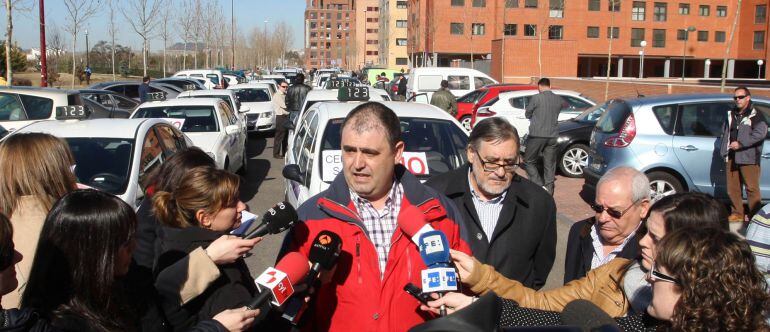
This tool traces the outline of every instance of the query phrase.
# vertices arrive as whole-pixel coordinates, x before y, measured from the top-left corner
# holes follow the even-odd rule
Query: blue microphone
[[[450,254],[450,247],[446,235],[440,231],[433,230],[423,233],[419,239],[419,244],[421,257],[428,268],[421,272],[422,284],[422,290],[426,293],[437,292],[440,294],[447,292],[458,290],[457,277],[457,273],[451,263]],[[442,309],[442,316],[444,311]]]

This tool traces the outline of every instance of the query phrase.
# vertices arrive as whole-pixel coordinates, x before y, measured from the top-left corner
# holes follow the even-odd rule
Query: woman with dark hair
[[[707,194],[695,193],[682,193],[664,197],[652,205],[646,223],[646,235],[640,239],[641,254],[637,260],[617,258],[602,266],[590,271],[585,277],[568,283],[562,287],[554,289],[537,291],[523,286],[520,282],[506,278],[495,271],[493,267],[482,264],[475,259],[462,253],[453,251],[452,256],[458,269],[462,282],[468,285],[473,293],[480,294],[493,291],[501,297],[517,302],[521,307],[553,311],[560,311],[570,302],[579,299],[589,300],[613,317],[642,312],[648,307],[651,296],[651,285],[646,279],[646,273],[651,267],[658,241],[668,232],[687,227],[712,227],[728,230],[727,212],[724,206]],[[455,309],[464,307],[473,302],[472,297],[459,293],[450,293],[440,299],[430,303],[422,309],[437,312],[442,304]]]

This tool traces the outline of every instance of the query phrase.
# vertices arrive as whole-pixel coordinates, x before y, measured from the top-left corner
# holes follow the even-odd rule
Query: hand
[[[733,150],[737,150],[741,147],[739,143],[736,141],[734,141],[729,144],[729,149]]]
[[[468,255],[462,252],[455,250],[451,249],[450,251],[453,262],[454,262],[460,276],[460,280],[466,280],[471,274],[473,270],[474,264],[474,259]]]
[[[468,296],[461,293],[450,292],[439,298],[435,293],[430,295],[437,300],[429,301],[427,306],[425,305],[421,305],[421,310],[433,312],[435,314],[439,314],[440,308],[442,305],[446,306],[447,313],[450,314],[467,306],[473,302],[473,297]]]
[[[251,310],[245,307],[235,309],[229,309],[221,312],[212,318],[222,324],[229,331],[244,331],[250,328],[254,321],[255,317],[259,315],[260,311],[259,309]]]
[[[205,251],[215,264],[219,265],[232,263],[249,251],[258,243],[263,239],[260,237],[248,240],[232,235],[223,235],[209,245]]]

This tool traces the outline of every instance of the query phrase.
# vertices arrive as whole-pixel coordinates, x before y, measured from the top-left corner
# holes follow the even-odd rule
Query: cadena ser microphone
[[[424,262],[428,268],[421,272],[422,290],[426,293],[436,292],[440,295],[446,292],[458,290],[457,277],[457,273],[455,269],[451,264],[450,251],[448,240],[443,232],[434,230],[422,233],[419,239],[420,254]],[[446,310],[443,305],[440,309],[441,316],[446,316]]]
[[[584,332],[595,331],[621,331],[615,320],[600,308],[588,300],[580,299],[568,303],[564,308],[561,315],[561,320],[564,325],[577,326]]]
[[[398,225],[406,235],[412,239],[412,242],[419,246],[419,240],[421,235],[426,232],[435,230],[427,222],[425,219],[424,213],[414,206],[410,205],[403,208],[398,219]]]
[[[259,307],[269,299],[273,305],[280,306],[295,292],[293,286],[301,282],[309,270],[309,266],[307,258],[301,254],[296,252],[291,252],[286,255],[277,263],[275,268],[270,267],[263,272],[255,281],[261,293],[252,300],[247,306],[251,310]]]
[[[298,220],[298,216],[296,210],[287,202],[280,202],[268,210],[263,216],[262,223],[244,236],[245,239],[251,239],[269,234],[278,234],[294,226]]]

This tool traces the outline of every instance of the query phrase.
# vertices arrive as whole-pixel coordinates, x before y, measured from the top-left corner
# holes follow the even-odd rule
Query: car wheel
[[[472,119],[471,116],[462,116],[460,120],[461,125],[468,131],[470,131],[472,130],[471,123]]]
[[[683,192],[684,188],[680,181],[674,176],[666,172],[658,171],[647,174],[650,183],[650,187],[651,199],[654,201],[665,196]]]
[[[568,177],[575,178],[582,177],[583,173],[583,168],[587,165],[588,153],[588,146],[581,144],[574,144],[569,146],[561,156],[559,164],[559,167],[562,174]]]

